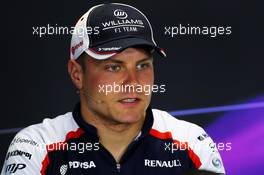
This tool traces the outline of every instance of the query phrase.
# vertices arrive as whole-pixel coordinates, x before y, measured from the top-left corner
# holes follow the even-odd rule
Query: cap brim
[[[142,46],[146,46],[154,49],[157,53],[163,57],[166,57],[166,54],[162,48],[158,47],[153,43],[144,39],[140,38],[130,37],[132,38],[124,38],[120,39],[105,43],[101,45],[91,48],[87,49],[85,52],[92,57],[99,60],[107,59],[122,51],[127,48],[131,47]]]

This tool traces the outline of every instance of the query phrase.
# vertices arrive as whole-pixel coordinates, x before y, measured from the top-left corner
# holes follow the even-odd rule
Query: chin
[[[139,122],[144,116],[145,112],[146,111],[136,111],[130,110],[132,111],[123,111],[116,115],[115,116],[117,117],[115,117],[117,121],[121,122],[119,123],[124,123],[131,124]]]
[[[112,106],[112,107],[109,112],[112,114],[112,118],[116,121],[122,123],[131,124],[136,123],[143,120],[141,119],[145,117],[145,114],[148,104],[142,101],[136,105],[129,106],[118,103]]]

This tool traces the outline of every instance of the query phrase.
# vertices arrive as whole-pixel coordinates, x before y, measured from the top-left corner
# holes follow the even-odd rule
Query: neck
[[[136,125],[127,125],[107,126],[97,127],[98,129],[98,136],[99,134],[101,144],[108,150],[111,152],[117,162],[119,162],[122,156],[131,142],[132,142],[139,133],[141,129],[142,125],[143,124],[138,124]]]
[[[90,124],[96,127],[100,142],[113,156],[118,163],[126,150],[128,146],[135,138],[140,132],[144,122],[145,118],[146,117],[142,117],[142,120],[139,121],[135,123],[125,123],[127,124],[119,123],[115,123],[109,120],[108,120],[101,116],[95,114],[84,105],[81,104],[81,113],[85,121]]]

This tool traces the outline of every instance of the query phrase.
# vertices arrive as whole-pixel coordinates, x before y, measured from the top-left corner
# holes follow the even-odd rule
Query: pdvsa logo
[[[114,12],[114,16],[120,19],[126,19],[128,16],[126,12],[120,9],[116,9]]]
[[[84,162],[74,161],[70,161],[69,164],[69,168],[72,169],[82,168],[83,169],[96,168],[96,166],[94,162],[95,161]]]
[[[66,175],[67,171],[70,169],[80,169],[78,168],[85,169],[96,168],[96,166],[94,162],[94,161],[83,162],[77,161],[69,161],[68,164],[64,164],[60,166],[60,174],[62,175]]]
[[[61,175],[65,175],[66,174],[68,169],[68,165],[63,165],[60,167],[60,171]]]

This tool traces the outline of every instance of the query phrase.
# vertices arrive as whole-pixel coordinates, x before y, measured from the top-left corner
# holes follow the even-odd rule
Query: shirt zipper
[[[116,163],[117,172],[119,173],[121,168],[121,167],[120,163]]]

